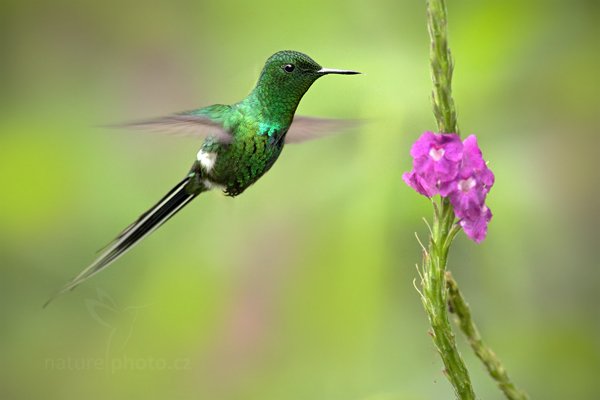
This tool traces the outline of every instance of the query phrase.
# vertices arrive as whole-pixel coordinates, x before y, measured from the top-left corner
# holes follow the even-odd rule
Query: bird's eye
[[[283,66],[284,71],[288,73],[290,73],[294,71],[295,67],[293,64],[287,64]]]

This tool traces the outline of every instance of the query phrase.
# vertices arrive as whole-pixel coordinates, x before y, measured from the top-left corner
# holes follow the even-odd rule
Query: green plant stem
[[[424,258],[421,273],[423,293],[422,300],[432,327],[432,338],[445,366],[445,373],[454,388],[456,395],[459,399],[475,399],[468,371],[458,351],[453,333],[448,319],[447,304],[456,314],[458,323],[478,358],[483,362],[489,373],[509,400],[527,400],[527,395],[521,391],[511,382],[505,369],[493,351],[484,344],[471,316],[470,310],[450,273],[446,271],[449,248],[460,227],[456,224],[453,209],[447,198],[442,198],[438,206],[434,201],[434,218],[428,249],[424,249]],[[430,53],[431,79],[433,83],[432,102],[439,133],[459,133],[456,111],[452,93],[453,62],[447,39],[447,13],[445,0],[427,0],[428,29],[431,42]]]
[[[479,359],[482,361],[491,377],[496,381],[499,387],[509,400],[527,400],[528,396],[514,385],[510,379],[506,370],[496,355],[483,341],[477,327],[472,319],[470,308],[464,299],[457,285],[450,272],[446,272],[445,279],[448,292],[448,304],[451,311],[455,314],[457,323],[464,334],[467,338],[470,345]]]
[[[431,42],[430,49],[430,64],[433,87],[432,97],[434,114],[436,118],[439,133],[454,133],[459,134],[456,111],[454,101],[452,97],[452,87],[451,83],[454,65],[448,44],[447,33],[447,16],[445,0],[427,0],[428,29]]]
[[[454,238],[460,230],[459,226],[454,223],[454,214],[451,206],[446,199],[442,199],[440,205],[434,204],[436,210],[433,223],[431,227],[431,236],[428,247],[424,252],[424,257],[421,271],[422,301],[432,328],[430,332],[435,346],[444,364],[444,372],[454,389],[457,398],[463,400],[475,399],[475,397],[468,371],[456,346],[455,338],[450,325],[447,306],[448,294],[445,284],[445,274],[449,249]]]
[[[454,223],[455,219],[452,206],[447,199],[441,199],[439,205],[434,203],[435,212],[428,249],[424,249],[424,258],[421,272],[422,282],[422,300],[432,328],[431,335],[445,367],[444,372],[454,389],[457,398],[465,400],[475,399],[474,393],[468,371],[456,346],[455,338],[449,322],[447,306],[447,289],[445,283],[445,275],[449,248],[460,228]],[[447,29],[446,8],[444,0],[427,0],[428,29],[431,41],[430,54],[431,76],[433,84],[432,102],[439,133],[458,133],[457,118],[451,88],[453,65],[447,39]]]

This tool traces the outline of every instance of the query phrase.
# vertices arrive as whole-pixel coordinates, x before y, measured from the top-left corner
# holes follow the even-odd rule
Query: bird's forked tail
[[[188,184],[194,175],[190,175],[183,180],[166,194],[159,202],[143,214],[133,223],[124,230],[110,243],[104,248],[102,254],[96,258],[96,260],[51,297],[44,305],[44,308],[57,297],[66,292],[73,289],[81,283],[108,266],[124,254],[140,241],[159,227],[174,215],[200,193],[189,193],[187,189]]]

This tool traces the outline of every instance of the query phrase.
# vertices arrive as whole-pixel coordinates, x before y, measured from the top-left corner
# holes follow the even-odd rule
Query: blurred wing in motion
[[[145,120],[128,122],[120,124],[108,125],[113,128],[121,128],[151,132],[191,136],[203,138],[210,136],[216,137],[220,143],[230,143],[233,137],[229,131],[225,129],[221,123],[204,115],[199,115],[196,111],[192,111]],[[331,119],[301,116],[295,116],[286,136],[285,144],[298,143],[331,135],[360,126],[362,121],[354,119]]]
[[[206,116],[194,114],[191,112],[187,112],[149,119],[118,124],[110,125],[106,127],[117,128],[121,128],[158,133],[165,133],[175,135],[182,135],[203,138],[210,136],[217,137],[219,142],[226,143],[231,142],[232,136],[230,132],[225,129],[221,123]]]
[[[337,133],[357,127],[361,125],[362,121],[354,119],[330,119],[313,117],[299,116],[295,116],[291,125],[286,135],[285,144],[298,143],[323,137]]]

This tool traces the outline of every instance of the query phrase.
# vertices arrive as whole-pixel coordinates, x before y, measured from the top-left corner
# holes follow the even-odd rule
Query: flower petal
[[[477,217],[473,218],[465,218],[460,221],[461,226],[468,237],[477,243],[479,243],[484,240],[487,234],[487,226],[492,217],[491,210],[487,206],[483,206],[480,210],[481,211]]]
[[[468,175],[475,171],[481,170],[486,167],[485,162],[483,158],[482,153],[477,143],[477,139],[475,135],[470,135],[463,141],[463,158],[461,167],[461,171],[463,171],[463,173]]]
[[[407,185],[411,187],[419,193],[427,197],[431,197],[437,194],[437,189],[434,185],[430,185],[428,181],[422,178],[413,171],[409,171],[411,172],[404,173],[402,177],[404,181]]]
[[[410,155],[414,158],[422,157],[428,155],[429,152],[433,143],[435,143],[435,133],[428,131],[422,134],[413,145],[410,151]]]

